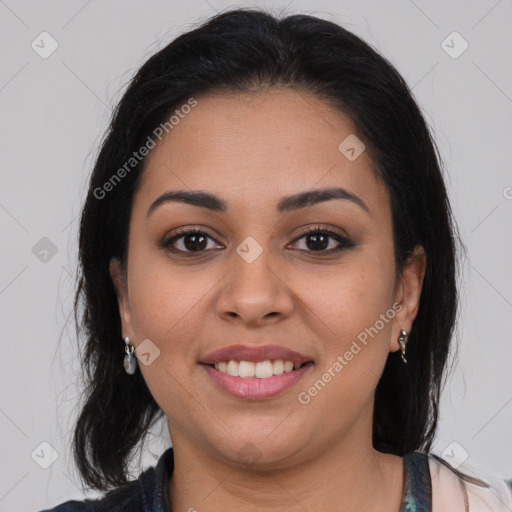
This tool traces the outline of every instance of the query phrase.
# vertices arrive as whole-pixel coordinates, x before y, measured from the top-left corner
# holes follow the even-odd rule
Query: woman
[[[80,224],[81,277],[74,304],[87,338],[84,365],[89,380],[87,399],[77,423],[74,438],[75,457],[83,479],[90,487],[110,493],[98,501],[63,503],[53,511],[106,510],[129,511],[306,510],[377,510],[382,512],[441,511],[506,511],[512,507],[512,483],[498,479],[486,482],[454,469],[430,452],[438,422],[438,406],[457,309],[455,229],[435,147],[424,120],[403,79],[387,61],[353,34],[330,22],[301,14],[280,19],[257,10],[234,10],[219,15],[177,39],[148,60],[135,76],[118,106],[94,169]],[[152,424],[165,415],[173,445],[137,480],[127,483],[126,464]]]

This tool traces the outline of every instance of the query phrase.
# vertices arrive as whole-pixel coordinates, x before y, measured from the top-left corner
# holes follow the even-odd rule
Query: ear
[[[109,265],[109,272],[117,295],[121,324],[121,330],[123,339],[127,336],[133,339],[132,318],[125,271],[122,267],[121,262],[116,258],[111,258]]]
[[[395,301],[397,305],[397,311],[393,327],[393,333],[390,342],[390,351],[396,351],[400,349],[398,341],[399,334],[402,329],[410,333],[415,318],[419,309],[420,299],[426,267],[426,254],[424,248],[418,245],[414,249],[406,262],[396,290]]]

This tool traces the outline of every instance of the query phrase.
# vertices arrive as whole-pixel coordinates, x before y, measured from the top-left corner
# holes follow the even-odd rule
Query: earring
[[[137,366],[137,362],[136,358],[134,354],[135,348],[133,345],[130,345],[129,337],[125,337],[125,350],[126,354],[124,358],[124,368],[126,372],[131,375],[135,373]]]
[[[402,359],[406,364],[407,362],[404,356],[405,354],[405,346],[408,340],[408,334],[405,330],[401,330],[400,333],[398,340],[402,354],[401,355]]]

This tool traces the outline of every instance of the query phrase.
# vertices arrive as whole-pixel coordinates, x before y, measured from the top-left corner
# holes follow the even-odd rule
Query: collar
[[[429,468],[429,458],[427,454],[419,452],[412,452],[403,456],[404,468],[404,483],[402,503],[400,512],[432,512],[432,491],[431,476]],[[160,457],[153,471],[148,470],[141,475],[140,481],[143,504],[143,512],[172,512],[168,495],[168,483],[174,468],[173,447],[169,447]]]

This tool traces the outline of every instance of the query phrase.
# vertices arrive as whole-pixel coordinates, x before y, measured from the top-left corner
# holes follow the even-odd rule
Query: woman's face
[[[329,450],[341,442],[371,443],[372,412],[375,389],[390,351],[397,351],[400,329],[410,330],[417,308],[425,261],[419,251],[401,276],[395,270],[390,201],[385,188],[375,177],[368,154],[355,136],[351,121],[318,98],[286,89],[274,89],[269,92],[229,96],[211,95],[197,98],[197,105],[175,125],[152,152],[135,198],[130,223],[126,283],[121,276],[115,259],[110,269],[118,292],[123,334],[136,346],[140,370],[152,394],[167,416],[174,447],[187,446],[234,465],[244,461],[271,467],[295,463]],[[216,197],[199,205],[176,200],[154,202],[164,195],[178,190],[186,194],[199,191]],[[341,189],[328,200],[295,200],[299,196],[326,189]],[[251,372],[252,367],[258,376],[242,377],[224,373]],[[287,361],[307,364],[291,372]],[[185,235],[180,231],[194,229],[202,233]],[[206,364],[218,362],[218,369]]]

